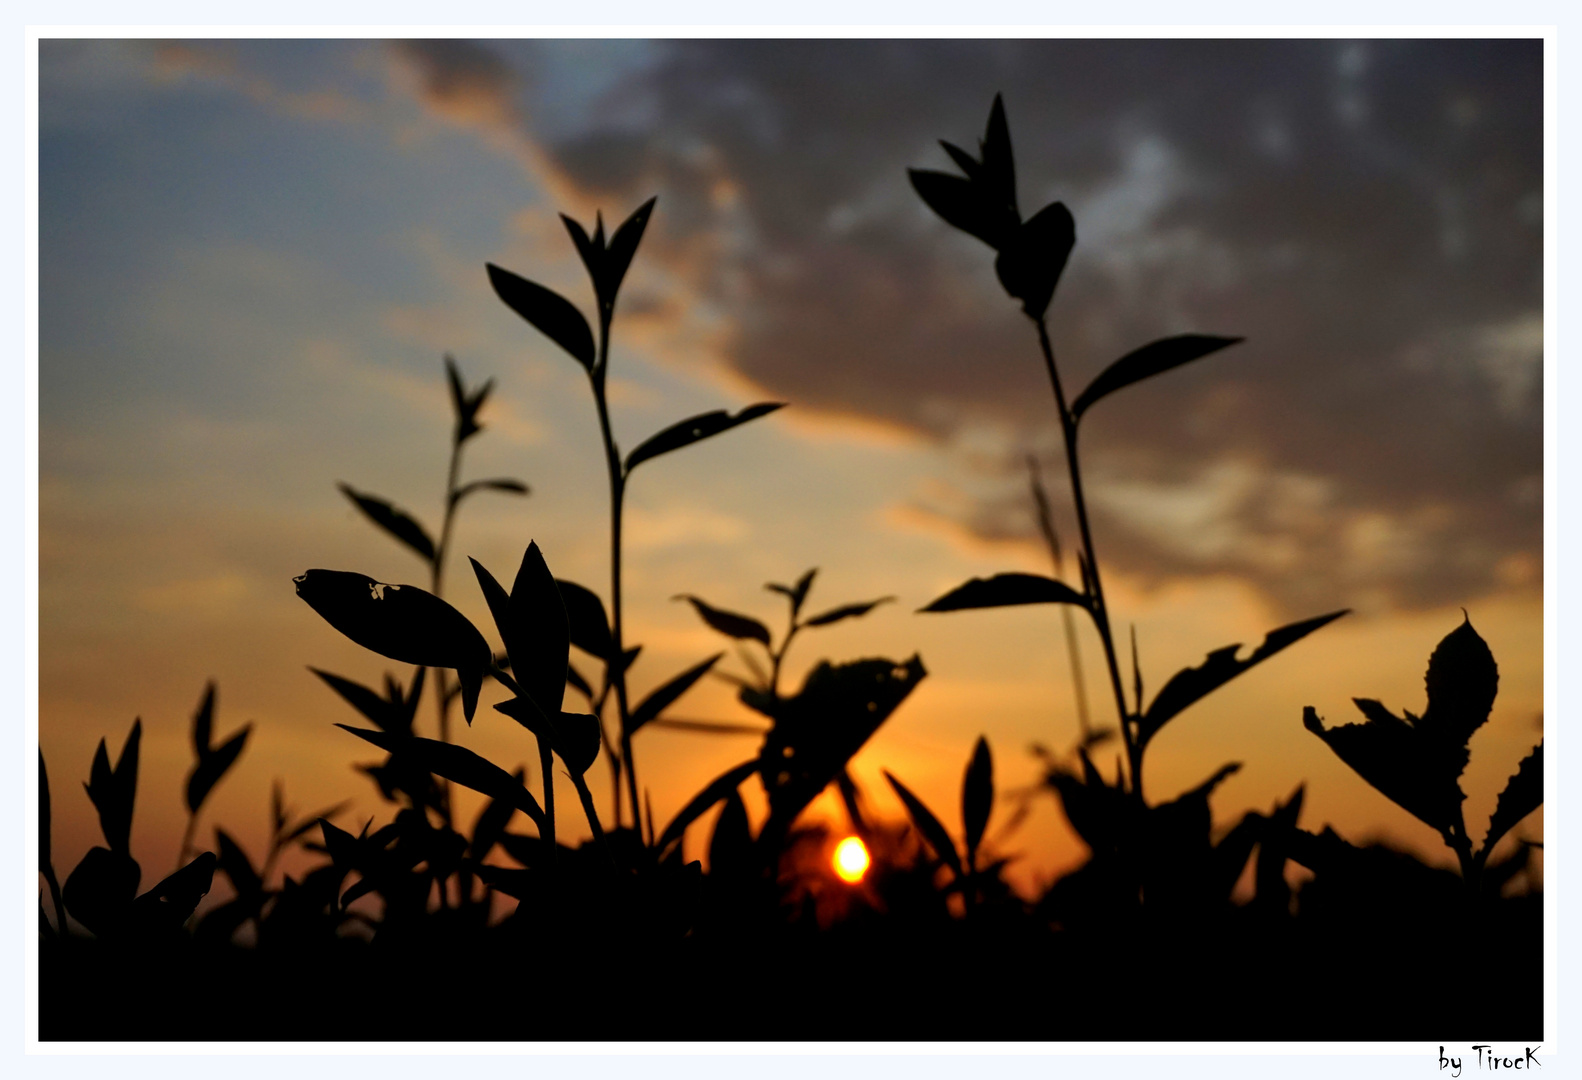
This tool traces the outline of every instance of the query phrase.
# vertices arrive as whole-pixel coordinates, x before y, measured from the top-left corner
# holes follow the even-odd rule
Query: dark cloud
[[[436,112],[458,122],[485,127],[509,126],[519,121],[515,98],[519,80],[517,74],[508,62],[490,49],[462,40],[436,39],[432,40],[404,40],[393,43],[394,52],[418,75],[421,98]]]
[[[950,440],[982,424],[1007,433],[971,524],[988,535],[1029,532],[1017,469],[1025,446],[1052,446],[1049,396],[1031,328],[997,287],[988,248],[934,220],[906,184],[905,167],[948,168],[938,137],[972,147],[996,91],[1006,95],[1025,214],[1058,197],[1074,209],[1079,241],[1050,318],[1070,393],[1119,354],[1164,334],[1193,331],[1246,335],[1248,344],[1105,401],[1085,425],[1105,555],[1135,572],[1248,574],[1285,606],[1464,601],[1497,584],[1535,583],[1541,542],[1541,42],[1452,41],[676,42],[609,88],[583,125],[541,135],[556,165],[578,186],[629,201],[660,191],[663,245],[706,234],[718,238],[694,282],[739,325],[729,362],[772,394],[808,407],[881,417]]]

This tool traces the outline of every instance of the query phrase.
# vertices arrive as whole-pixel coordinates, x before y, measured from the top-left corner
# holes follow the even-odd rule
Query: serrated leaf
[[[186,801],[189,812],[196,814],[210,792],[227,771],[232,767],[242,751],[252,728],[249,723],[219,747],[202,755],[189,777],[186,787]]]
[[[873,601],[846,605],[826,611],[808,619],[803,625],[809,627],[826,626],[845,619],[863,616],[881,604],[895,601],[895,596],[886,596]]]
[[[1086,608],[1087,598],[1060,581],[1039,575],[1020,573],[1002,573],[987,579],[974,578],[921,608],[919,612],[942,612],[1045,603],[1068,603]]]
[[[1499,797],[1482,846],[1481,858],[1486,859],[1500,839],[1527,816],[1537,810],[1543,804],[1543,745],[1541,741],[1536,748],[1521,762],[1516,773],[1511,776]]]
[[[1024,312],[1033,319],[1041,319],[1045,314],[1075,243],[1075,224],[1069,211],[1062,203],[1056,202],[1046,207],[1006,236],[995,262],[996,274],[1008,294],[1022,302]]]
[[[627,735],[635,734],[644,725],[658,717],[660,713],[689,689],[723,657],[724,653],[719,653],[682,672],[646,696],[632,711]]]
[[[979,737],[965,773],[962,791],[962,815],[965,831],[968,870],[976,868],[976,855],[991,815],[994,797],[993,765],[990,749],[985,737]]]
[[[1096,377],[1071,405],[1071,415],[1075,422],[1097,401],[1122,388],[1206,356],[1244,340],[1240,338],[1187,334],[1160,340],[1135,350],[1113,363]]]
[[[883,774],[902,801],[919,832],[940,859],[950,868],[957,879],[963,878],[963,869],[960,857],[948,832],[929,808],[899,780],[886,769]]]
[[[757,770],[759,764],[756,759],[738,765],[728,770],[711,782],[689,801],[664,830],[655,846],[658,851],[664,852],[681,839],[686,827],[716,803],[725,798]]]
[[[635,448],[628,456],[625,463],[625,470],[629,475],[640,463],[721,433],[782,408],[785,403],[759,403],[745,408],[733,416],[723,409],[695,416],[672,425],[655,434]]]
[[[1138,737],[1140,747],[1144,747],[1168,721],[1211,692],[1309,634],[1348,613],[1349,609],[1339,611],[1278,628],[1268,633],[1260,646],[1244,660],[1236,659],[1241,646],[1236,644],[1210,652],[1202,665],[1180,671],[1165,683],[1139,720]]]
[[[514,311],[566,351],[591,373],[595,364],[596,356],[593,334],[584,316],[572,303],[553,291],[492,264],[487,265],[489,279],[498,296]]]
[[[418,737],[403,738],[380,732],[337,724],[341,728],[391,753],[404,755],[429,772],[492,798],[503,799],[524,813],[540,827],[544,825],[543,811],[530,791],[509,773],[470,750],[454,744]]]
[[[358,492],[343,482],[336,485],[369,519],[415,551],[427,562],[432,563],[435,557],[435,545],[425,530],[416,520],[387,501],[378,497]]]
[[[357,643],[391,659],[427,667],[444,667],[456,670],[461,686],[465,718],[471,723],[483,677],[490,667],[492,656],[486,640],[466,617],[442,599],[414,586],[384,584],[354,572],[314,569],[294,579],[298,595],[340,632]]]
[[[601,598],[590,589],[569,580],[556,578],[556,582],[566,611],[571,644],[602,660],[607,660],[613,649],[613,641],[606,612]]]
[[[1304,708],[1303,727],[1320,738],[1353,770],[1375,789],[1430,826],[1445,833],[1461,820],[1461,804],[1465,797],[1456,781],[1462,767],[1454,753],[1436,740],[1429,739],[1404,720],[1381,708],[1364,710],[1368,722],[1324,728],[1322,720],[1311,706]]]
[[[768,648],[771,639],[769,630],[759,621],[751,617],[715,608],[696,596],[689,594],[679,594],[671,599],[685,599],[692,605],[699,616],[713,629],[732,638],[757,640]]]
[[[1498,668],[1489,647],[1472,626],[1469,619],[1465,618],[1463,624],[1442,639],[1431,655],[1425,677],[1428,706],[1415,726],[1432,736],[1465,747],[1475,731],[1487,721],[1497,694]]]

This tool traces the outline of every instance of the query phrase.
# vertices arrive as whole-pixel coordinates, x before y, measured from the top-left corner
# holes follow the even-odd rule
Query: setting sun
[[[870,865],[869,853],[860,838],[852,836],[844,839],[836,846],[832,862],[836,874],[843,881],[849,884],[856,884],[862,880]]]

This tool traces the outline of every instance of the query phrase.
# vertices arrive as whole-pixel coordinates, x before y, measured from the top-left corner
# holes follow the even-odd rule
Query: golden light
[[[862,880],[870,865],[870,856],[862,840],[854,835],[840,841],[835,849],[832,864],[836,875],[843,881],[849,884],[856,884]]]

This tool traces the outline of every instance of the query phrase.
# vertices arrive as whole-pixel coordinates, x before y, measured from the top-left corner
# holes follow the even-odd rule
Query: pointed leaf
[[[1191,334],[1187,334],[1160,340],[1133,351],[1110,365],[1085,389],[1071,405],[1072,418],[1077,421],[1096,401],[1124,387],[1198,359],[1245,339]]]
[[[888,771],[884,769],[883,774],[902,801],[919,832],[940,859],[950,868],[957,879],[963,878],[963,869],[960,857],[949,834],[929,808],[900,781]]]
[[[881,604],[895,600],[895,596],[888,596],[869,602],[849,604],[826,611],[810,618],[803,625],[809,627],[825,626],[846,619],[865,615]]]
[[[919,611],[926,612],[942,612],[1044,603],[1066,603],[1086,607],[1086,598],[1060,581],[1039,575],[1020,573],[1001,573],[988,579],[974,578],[932,602]]]
[[[360,713],[383,730],[399,734],[409,734],[411,718],[403,702],[393,702],[380,696],[372,690],[358,683],[310,666],[311,671],[333,689]]]
[[[468,851],[469,856],[475,860],[481,860],[487,856],[505,832],[517,808],[508,799],[494,798],[489,801],[480,812],[473,826]],[[511,776],[521,785],[525,779],[525,769],[519,768]]]
[[[189,776],[186,789],[186,801],[189,812],[195,815],[214,786],[234,764],[244,747],[253,725],[248,724],[218,748],[203,755]]]
[[[174,930],[180,927],[192,914],[203,897],[210,891],[217,861],[213,853],[203,852],[186,865],[158,883],[148,892],[136,899],[132,906],[132,915],[144,930]]]
[[[111,851],[129,856],[129,836],[135,803],[141,732],[141,724],[139,719],[134,721],[115,768],[110,768],[105,741],[101,739],[93,761],[87,792],[97,811],[103,833]]]
[[[594,242],[580,222],[561,212],[560,216],[571,238],[591,281],[595,283],[596,293],[605,257],[603,242]]]
[[[962,812],[965,831],[969,870],[976,867],[976,855],[992,811],[994,796],[993,766],[991,752],[985,737],[980,736],[965,774],[962,792]]]
[[[253,897],[263,892],[264,883],[239,844],[222,829],[216,828],[216,839],[219,850],[217,868],[228,878],[239,897]]]
[[[543,812],[535,798],[518,779],[472,751],[454,744],[418,737],[403,738],[380,732],[337,724],[341,728],[391,753],[405,755],[429,772],[492,798],[502,799],[524,813],[540,827],[544,824]]]
[[[531,493],[529,486],[518,480],[507,478],[493,478],[466,483],[454,493],[452,501],[458,503],[467,496],[479,490],[492,490],[525,496]]]
[[[734,786],[726,797],[724,806],[716,822],[710,842],[708,854],[710,876],[742,871],[749,865],[752,855],[752,836],[746,808],[738,790]]]
[[[679,674],[646,696],[631,713],[628,735],[635,734],[642,726],[658,717],[660,713],[694,685],[724,654],[718,653]]]
[[[192,741],[195,754],[200,758],[208,752],[212,743],[212,721],[216,690],[215,683],[211,680],[206,686],[204,695],[194,716],[192,730]]]
[[[978,179],[982,171],[982,163],[972,156],[966,151],[945,140],[939,140],[941,146],[965,175],[969,181]]]
[[[567,665],[567,683],[591,701],[594,697],[593,689],[586,679],[572,663]]]
[[[385,584],[353,572],[314,569],[294,579],[298,595],[340,632],[362,646],[397,661],[425,666],[454,668],[462,688],[464,714],[470,724],[484,674],[488,671],[492,657],[488,644],[476,628],[460,612],[441,599],[415,586]]]
[[[759,621],[751,617],[715,608],[699,598],[690,594],[679,594],[671,599],[685,599],[692,605],[699,616],[713,629],[732,638],[757,640],[768,648],[771,639],[769,630]]]
[[[492,264],[488,264],[487,269],[491,283],[499,297],[518,314],[575,358],[591,373],[596,357],[592,332],[585,318],[573,304],[555,292]]]
[[[1001,94],[996,94],[981,144],[983,185],[996,202],[1009,207],[1012,213],[1017,213],[1017,202],[1014,163],[1010,136]]]
[[[1022,301],[1024,312],[1033,319],[1041,319],[1045,314],[1075,243],[1074,220],[1064,204],[1057,202],[1046,207],[1005,237],[995,264],[997,276],[1009,295]]]
[[[514,678],[521,691],[531,697],[543,714],[552,717],[559,713],[564,695],[570,641],[566,610],[558,588],[535,541],[526,548],[509,597],[485,568],[475,560],[471,561],[508,653]]]
[[[1431,655],[1425,679],[1428,706],[1416,726],[1425,733],[1465,747],[1474,732],[1487,721],[1497,693],[1498,669],[1489,647],[1472,626],[1469,619],[1464,618],[1464,623],[1442,639]]]
[[[577,583],[557,578],[556,582],[566,611],[571,644],[602,660],[607,659],[613,650],[613,641],[608,620],[602,600],[596,593]]]
[[[715,779],[690,800],[664,830],[655,846],[660,853],[665,852],[681,839],[686,827],[716,803],[725,798],[758,769],[758,760],[753,760],[739,764]]]
[[[1141,746],[1145,746],[1164,724],[1200,699],[1241,674],[1309,634],[1348,613],[1349,608],[1279,628],[1268,633],[1260,646],[1244,660],[1237,659],[1240,644],[1225,647],[1210,653],[1201,665],[1178,672],[1160,690],[1139,722],[1138,738]]]
[[[1016,211],[1009,206],[994,204],[979,184],[964,178],[929,170],[908,169],[908,177],[918,195],[945,222],[979,239],[997,250],[1014,233],[1020,224]]]
[[[1520,763],[1517,773],[1513,775],[1500,795],[1482,846],[1482,857],[1486,859],[1500,839],[1523,819],[1541,806],[1543,801],[1543,745],[1541,741],[1536,748]]]
[[[414,550],[427,562],[432,563],[435,557],[435,548],[433,542],[424,529],[417,521],[385,500],[358,492],[345,483],[338,483],[338,488],[361,509],[368,518]]]
[[[618,292],[644,233],[657,198],[650,199],[633,212],[611,237],[601,271],[596,277],[601,304],[609,311],[613,311]]]
[[[654,457],[679,449],[783,408],[784,403],[760,403],[745,408],[733,416],[724,410],[718,410],[698,415],[665,428],[642,443],[628,455],[624,468],[628,474],[639,464]]]

